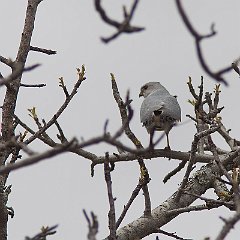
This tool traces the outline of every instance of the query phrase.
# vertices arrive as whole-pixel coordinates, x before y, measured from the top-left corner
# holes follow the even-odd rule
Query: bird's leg
[[[169,132],[166,132],[167,142],[167,146],[164,148],[167,150],[171,150],[169,142]]]
[[[152,149],[154,148],[153,139],[154,134],[154,130],[153,128],[150,132],[150,139],[149,148]]]

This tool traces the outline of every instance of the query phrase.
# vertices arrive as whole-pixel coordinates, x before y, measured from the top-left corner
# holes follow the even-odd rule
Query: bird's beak
[[[139,98],[143,96],[142,90],[139,94]]]

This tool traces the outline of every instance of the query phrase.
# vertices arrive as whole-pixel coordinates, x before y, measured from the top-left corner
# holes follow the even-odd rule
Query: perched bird
[[[169,140],[169,135],[168,137],[169,132],[174,125],[177,121],[181,121],[181,109],[176,98],[169,93],[166,88],[162,86],[159,82],[149,82],[142,86],[140,92],[139,97],[143,96],[144,98],[141,106],[140,113],[140,119],[144,126],[147,130],[150,135],[150,144],[152,144],[153,137],[154,131],[165,131],[167,138],[167,148],[170,149]]]

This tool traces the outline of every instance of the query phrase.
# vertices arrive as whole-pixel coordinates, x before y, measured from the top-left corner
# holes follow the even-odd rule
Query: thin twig
[[[87,237],[88,237],[88,240],[96,240],[96,236],[98,232],[98,228],[99,226],[98,222],[97,217],[92,211],[91,214],[91,221],[87,214],[85,210],[83,208],[83,213],[87,221],[88,225],[88,229],[89,229]]]
[[[41,228],[41,232],[36,235],[33,237],[25,237],[25,240],[45,240],[47,236],[54,235],[56,233],[56,229],[58,226],[59,225],[55,225],[51,227],[46,226],[48,227],[43,227]]]
[[[116,223],[115,210],[115,206],[114,202],[115,200],[113,196],[112,189],[112,183],[110,171],[109,163],[108,159],[109,155],[108,151],[105,155],[106,156],[106,160],[104,164],[104,171],[105,179],[107,187],[108,197],[110,208],[108,215],[109,225],[110,234],[108,239],[111,240],[115,240],[117,239],[116,234]]]
[[[185,166],[187,162],[188,161],[181,161],[183,162],[179,163],[178,167],[177,167],[165,176],[163,180],[163,183],[165,183],[172,177],[182,170]]]
[[[16,79],[20,76],[21,76],[24,70],[21,64],[19,63],[14,62],[13,65],[14,67],[13,68],[12,75],[11,73],[8,77],[4,78],[0,78],[0,86],[5,85],[7,85]],[[37,65],[33,65],[32,67],[31,65],[31,70],[35,68],[36,66]]]
[[[177,194],[175,200],[178,202],[181,196],[182,192],[188,181],[188,179],[192,170],[193,166],[195,163],[195,158],[197,150],[197,146],[200,139],[203,138],[203,137],[215,132],[220,127],[218,126],[213,126],[213,127],[202,132],[198,133],[194,135],[194,139],[192,143],[191,152],[187,169],[182,182],[180,186]]]
[[[133,191],[129,200],[126,205],[125,205],[123,210],[121,214],[116,223],[116,228],[118,228],[119,227],[127,212],[133,202],[139,193],[142,188],[142,184],[140,183],[138,183],[138,184],[134,190]]]
[[[158,233],[165,235],[174,239],[181,240],[189,240],[189,238],[187,239],[180,237],[175,233],[166,232],[166,231],[160,229],[155,232]]]
[[[177,215],[183,213],[188,213],[194,211],[198,211],[207,210],[211,209],[205,204],[204,205],[190,206],[186,206],[188,207],[180,208],[167,211],[169,212],[167,213],[171,216]],[[212,208],[217,208],[221,206],[218,205],[214,205],[216,206]]]
[[[45,84],[25,84],[21,83],[20,85],[21,87],[34,88],[39,88],[44,87],[47,85]]]
[[[54,124],[55,124],[56,119],[61,115],[68,105],[74,96],[76,95],[77,91],[81,84],[85,79],[84,73],[85,75],[85,69],[83,65],[82,67],[82,72],[79,72],[79,77],[70,95],[65,100],[61,107],[58,110],[54,116],[47,122],[45,126],[44,126],[38,131],[28,139],[25,142],[25,144],[29,144],[30,143],[40,136],[43,133],[51,126]]]
[[[224,240],[227,235],[229,232],[240,219],[240,213],[238,212],[236,212],[233,216],[228,219],[223,219],[222,217],[222,219],[225,223],[225,224],[222,228],[217,237],[215,240]]]
[[[127,136],[136,147],[138,149],[142,149],[143,147],[141,143],[133,132],[131,131],[128,119],[129,119],[127,110],[126,106],[123,102],[119,92],[115,78],[113,74],[111,74],[112,89],[114,98],[118,106],[120,113],[122,121],[122,125],[126,127],[125,128],[124,131]],[[144,213],[146,217],[151,215],[151,202],[147,184],[150,180],[149,174],[147,169],[142,158],[138,156],[138,161],[140,168],[141,173],[141,178],[145,178],[146,179],[142,181],[145,183],[142,187],[145,199],[145,209]]]
[[[30,46],[30,50],[33,51],[39,52],[49,55],[53,55],[57,53],[55,50],[46,49],[32,46]]]
[[[12,68],[14,64],[14,62],[10,59],[8,59],[0,55],[0,62],[1,62],[8,66]]]
[[[0,167],[0,174],[4,174],[17,169],[34,164],[42,160],[50,158],[55,156],[68,150],[71,145],[76,143],[76,141],[74,138],[73,140],[66,144],[61,144],[63,145],[58,146],[39,154],[36,154],[32,156],[21,161],[19,161],[15,163],[6,165],[7,166]]]
[[[55,124],[59,132],[59,134],[57,134],[58,139],[62,142],[60,143],[64,143],[68,142],[67,138],[66,138],[62,129],[60,125],[56,119]]]
[[[232,201],[228,202],[228,201],[212,199],[208,198],[192,193],[188,192],[189,191],[184,191],[184,194],[190,195],[198,198],[206,202],[206,205],[211,208],[213,208],[215,206],[224,206],[230,209],[231,210],[235,209],[235,205]]]

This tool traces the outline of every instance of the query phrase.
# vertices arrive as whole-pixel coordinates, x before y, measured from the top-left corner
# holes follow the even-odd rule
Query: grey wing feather
[[[162,109],[164,116],[169,116],[178,121],[182,120],[181,119],[181,110],[176,98],[172,96],[168,93],[164,93],[160,91],[155,91],[147,97],[144,100],[141,106],[140,113],[140,117],[141,121],[145,126],[146,122],[148,122],[152,120],[152,116],[154,111]]]

